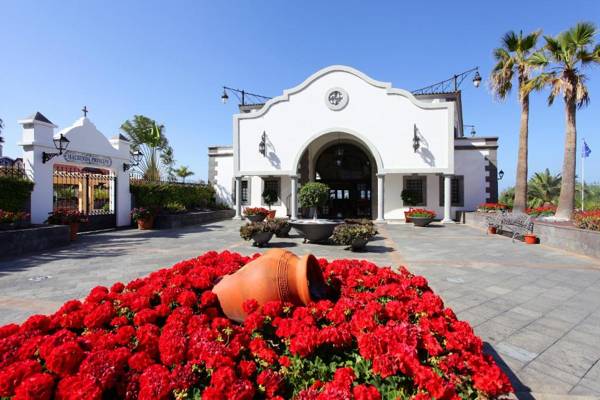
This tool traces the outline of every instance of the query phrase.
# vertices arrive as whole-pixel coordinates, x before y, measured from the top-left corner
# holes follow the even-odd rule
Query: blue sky
[[[224,106],[220,103],[221,87],[227,85],[270,96],[280,95],[284,89],[293,87],[320,68],[333,64],[346,64],[359,69],[375,79],[392,82],[394,86],[410,90],[436,82],[477,65],[486,79],[493,65],[492,50],[506,31],[543,29],[546,34],[555,34],[582,20],[600,23],[600,1],[502,1],[502,5],[481,1],[375,2],[353,1],[210,1],[14,1],[0,0],[0,116],[5,122],[5,155],[19,156],[20,128],[16,120],[38,110],[63,129],[79,117],[82,106],[87,105],[92,120],[107,137],[116,134],[121,123],[135,114],[145,114],[165,124],[178,164],[190,166],[197,178],[207,179],[207,145],[231,144],[231,115],[236,111],[233,101]],[[500,136],[499,167],[506,172],[501,188],[514,184],[519,113],[515,96],[502,103],[494,100],[485,83],[479,89],[463,86],[464,123],[476,125],[478,134]],[[530,127],[530,172],[548,167],[554,172],[561,172],[564,136],[564,116],[562,100],[548,108],[545,93],[532,96]],[[586,181],[600,181],[600,67],[587,70],[592,103],[577,115],[579,137],[585,137],[593,152],[586,162]]]

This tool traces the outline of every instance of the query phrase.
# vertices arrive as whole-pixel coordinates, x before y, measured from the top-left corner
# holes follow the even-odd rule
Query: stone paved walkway
[[[575,255],[541,246],[528,246],[497,235],[488,237],[483,231],[463,225],[434,226],[427,228],[388,224],[380,227],[380,234],[365,253],[353,254],[338,246],[305,244],[297,237],[273,240],[273,246],[285,247],[298,253],[310,252],[325,258],[366,258],[380,265],[406,265],[412,272],[425,276],[433,288],[461,318],[470,322],[486,343],[487,351],[495,357],[512,379],[520,398],[600,398],[600,260]],[[127,281],[210,250],[230,250],[248,254],[258,251],[238,236],[239,221],[222,221],[212,224],[179,230],[159,231],[128,230],[81,236],[77,243],[67,248],[21,258],[0,261],[0,325],[11,322],[20,322],[34,313],[51,313],[69,298],[82,298],[94,285],[109,285],[118,280]]]

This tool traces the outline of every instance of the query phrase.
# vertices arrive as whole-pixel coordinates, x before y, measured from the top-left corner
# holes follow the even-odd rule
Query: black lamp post
[[[470,132],[471,136],[475,136],[476,134],[475,126],[473,125],[464,124],[463,127],[471,128]]]
[[[70,142],[65,136],[61,133],[59,137],[57,138],[53,138],[53,141],[55,148],[60,152],[56,153],[49,153],[43,152],[42,155],[42,162],[45,163],[51,159],[56,156],[62,155],[66,150]]]
[[[412,91],[413,94],[418,95],[433,94],[454,92],[458,92],[463,81],[472,74],[474,74],[472,81],[473,85],[477,88],[479,88],[482,82],[482,78],[478,70],[478,66],[458,74],[455,74],[450,78],[440,82]]]
[[[235,89],[227,86],[223,86],[223,93],[221,97],[222,104],[226,104],[229,98],[228,92],[236,96],[240,102],[241,107],[242,106],[246,105],[263,104],[272,98],[269,97],[247,92],[244,90]],[[247,98],[250,98],[250,102],[247,102]]]
[[[259,153],[263,155],[264,158],[266,155],[266,133],[264,130],[263,133],[261,137],[261,141],[259,143]]]
[[[135,149],[134,151],[130,153],[131,158],[132,162],[130,164],[126,163],[123,164],[123,171],[125,172],[131,168],[133,166],[138,166],[140,162],[143,155],[138,149]]]

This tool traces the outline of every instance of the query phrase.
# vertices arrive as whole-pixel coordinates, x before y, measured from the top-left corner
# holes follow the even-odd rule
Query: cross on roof
[[[87,115],[88,111],[86,106],[84,106],[81,111],[83,112],[85,118]]]

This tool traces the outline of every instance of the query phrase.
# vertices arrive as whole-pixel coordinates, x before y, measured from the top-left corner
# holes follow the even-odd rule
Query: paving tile
[[[517,360],[521,361],[525,363],[529,362],[535,359],[538,355],[538,353],[535,353],[521,347],[513,345],[509,343],[503,342],[499,342],[495,347],[500,354],[505,355]]]
[[[554,345],[548,349],[538,357],[539,361],[545,364],[554,366],[556,368],[573,375],[582,377],[594,364],[598,359],[598,352],[592,352],[590,347],[577,343],[560,340]]]
[[[510,345],[525,349],[530,352],[535,354],[539,354],[556,342],[556,339],[534,331],[527,328],[524,328],[516,332],[504,339],[502,343],[506,343]]]
[[[573,385],[555,378],[545,373],[532,368],[525,367],[519,371],[518,378],[522,384],[526,386],[533,392],[549,393],[557,395],[567,394],[572,389]]]

